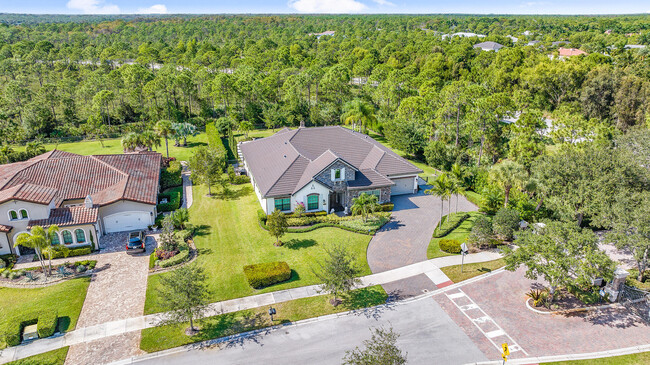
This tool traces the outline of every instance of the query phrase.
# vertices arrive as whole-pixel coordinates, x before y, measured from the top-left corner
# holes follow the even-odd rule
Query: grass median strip
[[[167,325],[146,329],[142,331],[141,349],[148,352],[155,352],[188,344],[226,336],[281,324],[325,315],[370,307],[386,303],[387,295],[381,286],[373,286],[351,291],[341,304],[335,307],[329,303],[330,295],[325,295],[289,301],[272,305],[277,311],[272,323],[268,314],[268,307],[260,307],[206,318],[198,321],[198,325],[201,329],[198,334],[191,336],[185,335],[185,329],[189,327],[189,323],[173,325]]]
[[[458,227],[453,230],[448,234],[442,237],[438,238],[432,238],[428,247],[427,252],[427,257],[430,259],[452,255],[454,255],[440,250],[439,244],[440,240],[445,239],[452,239],[456,240],[461,243],[465,242],[471,231],[476,219],[482,214],[478,212],[467,212],[470,216],[461,223]]]
[[[4,365],[63,365],[65,362],[69,348],[67,346],[58,349],[25,358],[7,363]]]
[[[544,363],[544,364],[555,365],[583,365],[592,364],[596,363],[600,365],[625,365],[648,364],[650,363],[650,351],[641,353],[626,355],[611,357],[594,359],[582,360],[576,360]]]
[[[447,275],[452,282],[456,283],[487,273],[505,266],[505,261],[501,258],[499,259],[480,263],[464,264],[462,274],[461,271],[461,265],[455,265],[441,268],[441,271]]]

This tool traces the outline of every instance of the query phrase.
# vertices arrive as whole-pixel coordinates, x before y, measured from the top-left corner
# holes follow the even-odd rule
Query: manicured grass
[[[555,362],[549,362],[543,364],[562,365],[581,365],[594,364],[596,363],[600,365],[625,365],[648,364],[650,363],[650,352],[644,352],[642,353],[602,358],[597,359],[583,360],[578,360]]]
[[[142,331],[141,349],[148,352],[155,352],[188,344],[226,336],[279,324],[286,323],[319,316],[379,305],[385,303],[387,295],[380,285],[352,291],[346,299],[339,305],[335,307],[329,303],[330,295],[324,295],[294,300],[273,305],[277,312],[272,323],[268,314],[268,307],[262,307],[214,316],[198,321],[198,325],[202,330],[194,336],[186,336],[184,330],[189,327],[189,323],[169,325],[146,329]]]
[[[470,216],[464,221],[455,229],[452,232],[445,236],[440,238],[432,238],[430,242],[429,246],[427,250],[427,257],[430,259],[439,257],[454,255],[440,250],[439,243],[441,239],[455,239],[461,243],[465,242],[470,233],[476,219],[476,218],[482,214],[478,212],[467,212]]]
[[[86,294],[90,278],[80,278],[71,280],[48,287],[29,289],[0,288],[0,307],[2,314],[0,318],[0,334],[4,334],[9,324],[19,321],[38,318],[38,314],[45,310],[57,310],[59,317],[59,331],[69,331],[75,328]],[[0,336],[0,349],[6,347],[4,336]]]
[[[470,190],[465,190],[464,195],[467,199],[469,201],[475,205],[480,207],[482,199],[483,199],[481,195],[480,194]]]
[[[503,258],[495,260],[481,263],[467,264],[463,265],[463,271],[461,274],[461,265],[450,266],[441,268],[441,269],[449,278],[449,279],[455,283],[472,278],[473,277],[487,273],[505,266]]]
[[[40,354],[32,356],[19,360],[7,363],[6,365],[63,365],[65,362],[69,348],[68,346],[61,348]]]
[[[319,282],[313,271],[326,254],[322,246],[333,243],[342,243],[347,246],[361,269],[361,275],[367,275],[371,273],[366,260],[366,252],[371,236],[358,234],[336,228],[321,228],[305,233],[290,233],[281,238],[285,245],[278,247],[273,246],[275,239],[258,225],[257,210],[261,208],[250,184],[230,187],[231,192],[228,197],[217,196],[205,197],[207,190],[204,185],[194,186],[194,202],[190,210],[190,223],[201,228],[194,240],[199,252],[196,262],[205,269],[209,277],[210,301],[214,302],[284,289],[315,284]],[[257,291],[248,285],[242,268],[247,265],[274,261],[286,261],[293,271],[292,278],[287,282],[277,284]],[[161,276],[166,274],[149,275],[145,310],[146,314],[164,311],[159,302],[158,291]],[[213,192],[221,192],[220,188],[214,187]]]
[[[105,139],[102,144],[98,141],[93,140],[54,144],[46,144],[45,146],[48,151],[57,148],[55,149],[82,155],[117,154],[124,153],[121,144],[121,139]],[[175,157],[179,160],[189,161],[195,147],[202,146],[207,146],[207,138],[204,132],[195,136],[188,137],[188,143],[187,147],[174,147],[174,140],[169,140],[169,149],[170,157]],[[165,142],[161,139],[161,146],[153,149],[161,153],[166,156]],[[24,147],[15,146],[14,150],[24,150]]]

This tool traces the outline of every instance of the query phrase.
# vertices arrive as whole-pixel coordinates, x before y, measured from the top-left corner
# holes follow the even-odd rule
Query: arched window
[[[86,241],[86,239],[84,231],[81,229],[76,229],[75,232],[77,243],[85,243]]]
[[[60,244],[60,240],[59,235],[55,232],[54,232],[51,237],[51,245],[58,245]]]
[[[11,209],[8,213],[9,215],[9,219],[12,220],[16,220],[18,219],[18,215],[16,211],[12,210]]]
[[[21,209],[20,211],[20,215],[21,219],[28,219],[28,213],[25,209]]]
[[[62,236],[64,243],[64,244],[69,245],[73,243],[73,239],[72,235],[70,231],[65,230],[62,232]]]

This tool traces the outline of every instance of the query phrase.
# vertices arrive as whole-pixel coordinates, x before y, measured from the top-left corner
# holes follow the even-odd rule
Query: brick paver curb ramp
[[[103,323],[83,328],[48,338],[36,340],[31,343],[8,348],[0,351],[0,364],[57,349],[63,347],[87,342],[153,327],[160,323],[165,313],[136,317]],[[307,286],[224,301],[210,304],[205,316],[211,316],[264,306],[297,299],[321,295],[318,290],[318,285]],[[429,276],[434,282],[445,283],[451,283],[447,277],[439,268],[442,267],[460,264],[461,256],[451,256],[426,261],[387,271],[362,277],[360,287],[365,287],[383,284],[423,274]],[[475,253],[465,256],[465,263],[492,261],[501,257],[498,253],[488,252]],[[496,271],[456,284],[450,285],[445,289],[467,284],[495,274],[500,271]],[[432,295],[431,292],[422,296]]]

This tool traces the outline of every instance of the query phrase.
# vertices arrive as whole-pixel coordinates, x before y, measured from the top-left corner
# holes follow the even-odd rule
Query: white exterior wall
[[[153,225],[155,222],[155,218],[157,214],[155,205],[148,204],[124,200],[121,200],[112,204],[100,207],[98,214],[98,221],[100,221],[102,225],[102,229],[106,229],[103,226],[103,218],[116,213],[131,212],[145,212],[149,213],[150,221],[148,225]]]
[[[308,195],[315,194],[319,194],[319,204],[318,209],[312,210],[305,210],[308,212],[323,211],[329,211],[329,196],[330,190],[322,184],[313,181],[307,185],[292,196],[291,203],[292,207],[292,211],[299,202],[304,203],[306,209],[308,208],[307,199]],[[322,203],[325,201],[325,204]]]
[[[10,254],[12,253],[11,249],[9,245],[8,238],[6,233],[0,233],[0,255]]]
[[[417,183],[417,174],[412,176],[408,176],[392,177],[389,178],[396,184],[391,189],[391,196],[401,195],[406,194],[412,194],[416,192],[418,188]]]
[[[8,245],[13,245],[13,238],[19,233],[27,232],[26,228],[30,219],[47,219],[49,216],[49,211],[50,209],[48,205],[34,203],[16,200],[11,200],[0,205],[0,223],[13,227],[13,229],[7,234],[0,234],[7,241],[6,246],[3,241],[1,244],[0,254],[11,253],[11,249]],[[26,209],[28,213],[28,219],[24,219],[10,220],[9,215],[9,211],[14,210],[20,218],[20,209]],[[5,252],[5,248],[9,250],[9,252]],[[13,252],[17,254],[19,252]]]

